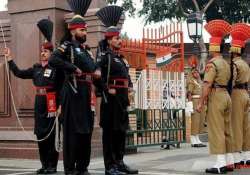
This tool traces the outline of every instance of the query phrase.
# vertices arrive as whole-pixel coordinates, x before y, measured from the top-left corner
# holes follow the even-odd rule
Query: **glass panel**
[[[197,31],[198,29],[197,34],[199,38],[202,34],[202,24],[201,23],[197,23]]]
[[[196,23],[192,23],[188,24],[189,35],[192,36],[196,36]]]

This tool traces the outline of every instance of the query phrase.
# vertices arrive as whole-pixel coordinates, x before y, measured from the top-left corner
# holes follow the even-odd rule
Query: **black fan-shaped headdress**
[[[70,5],[71,9],[74,13],[82,16],[83,17],[86,13],[92,1],[93,0],[67,0],[68,4]]]
[[[49,43],[50,41],[51,43],[53,31],[53,22],[48,19],[44,19],[40,20],[37,24],[38,27],[41,32]]]
[[[117,25],[123,13],[123,8],[118,6],[112,5],[113,6],[108,6],[104,7],[97,12],[96,15],[102,22],[106,27],[114,26],[118,26]]]

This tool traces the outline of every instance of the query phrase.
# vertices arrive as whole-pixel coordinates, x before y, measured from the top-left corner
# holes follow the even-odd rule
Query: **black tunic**
[[[56,91],[57,100],[57,104],[58,106],[60,100],[59,95],[61,88],[63,80],[63,77],[59,70],[56,70],[49,66],[42,67],[42,65],[40,64],[34,64],[33,67],[24,70],[20,70],[14,62],[13,60],[9,62],[9,68],[11,69],[15,76],[16,76],[23,79],[32,79],[33,81],[34,86],[41,87],[50,87],[52,88],[48,90],[55,93]],[[37,136],[38,138],[42,138],[44,137],[50,132],[54,122],[54,117],[50,118],[48,118],[47,104],[47,99],[45,95],[36,95],[35,98],[34,110],[35,112],[35,120],[34,132]],[[50,75],[48,77],[43,75],[46,69],[50,69],[51,71]]]
[[[106,94],[107,99],[107,103],[105,103],[104,98],[102,98],[100,116],[100,126],[105,129],[105,128],[109,129],[125,131],[128,129],[128,115],[127,108],[129,105],[128,93],[128,89],[122,88],[116,88],[116,95],[112,95],[107,92],[108,90],[106,86],[108,69],[109,55],[111,60],[110,63],[110,74],[109,79],[116,78],[118,78],[127,79],[129,83],[129,87],[133,87],[129,74],[129,66],[128,64],[124,62],[123,57],[114,53],[110,50],[108,48],[108,51],[107,51],[97,58],[97,64],[100,69],[101,67],[102,77],[102,86],[99,86],[99,94],[101,92]]]
[[[76,41],[72,42],[66,42],[61,45],[60,49],[58,49],[53,53],[49,63],[52,67],[64,69],[66,80],[63,86],[62,95],[62,103],[64,126],[66,130],[74,130],[75,133],[84,134],[91,133],[93,128],[93,118],[91,110],[91,85],[85,82],[77,81],[77,86],[78,87],[74,87],[73,75],[77,67],[83,71],[81,72],[88,73],[93,73],[96,68],[94,61],[89,54],[86,49],[82,48],[79,42]],[[71,47],[73,47],[74,55],[74,65],[71,61]],[[76,92],[73,90],[75,88]]]

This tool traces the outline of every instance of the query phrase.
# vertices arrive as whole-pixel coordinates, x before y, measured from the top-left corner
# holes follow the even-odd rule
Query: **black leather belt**
[[[248,83],[244,83],[240,84],[236,84],[234,87],[234,89],[246,89],[247,91],[248,87]]]
[[[225,85],[214,84],[213,83],[212,88],[227,88],[227,86]]]

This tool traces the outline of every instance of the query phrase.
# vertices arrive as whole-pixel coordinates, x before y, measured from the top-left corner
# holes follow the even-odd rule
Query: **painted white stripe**
[[[17,173],[5,174],[8,175],[20,175],[33,174],[35,172],[23,172],[21,173]]]
[[[162,172],[139,172],[139,174],[148,175],[176,175],[176,174],[162,173],[164,172],[160,173]],[[185,175],[183,174],[179,174],[178,172],[178,175]]]
[[[29,171],[33,171],[33,172],[37,170],[35,169],[21,169],[7,168],[0,168],[0,171],[26,171],[24,172]]]
[[[169,173],[163,172],[165,173],[161,172],[149,172],[139,171],[139,174],[148,175],[177,175],[175,174]],[[104,173],[104,171],[102,171],[90,170],[90,173]],[[178,172],[178,175],[186,175],[184,174],[179,174]]]
[[[35,172],[37,170],[35,169],[12,169],[4,168],[0,168],[0,171],[23,171],[18,173],[14,173],[6,174],[7,175],[15,175],[30,174]],[[139,171],[139,174],[148,175],[175,175],[171,173],[161,172],[155,172]],[[92,173],[99,173],[101,174],[105,172],[103,171],[93,170],[89,170],[91,174]],[[181,175],[183,174],[179,174],[177,175]],[[57,171],[60,172],[62,171]]]

